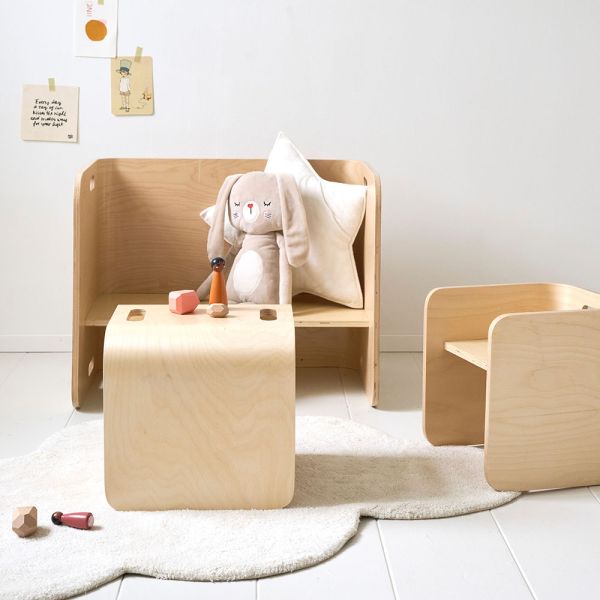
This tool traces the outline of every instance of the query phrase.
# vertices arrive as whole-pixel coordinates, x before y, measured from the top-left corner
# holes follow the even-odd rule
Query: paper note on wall
[[[111,60],[111,109],[113,114],[118,116],[145,115],[150,115],[154,114],[153,68],[152,57],[144,56],[137,58],[131,57],[120,57]]]
[[[101,3],[96,0],[75,0],[74,52],[76,56],[95,57],[116,57],[118,12],[118,0],[105,0]]]
[[[78,116],[79,88],[72,86],[56,86],[54,91],[50,91],[48,85],[24,85],[22,97],[21,136],[23,140],[63,142],[78,142]]]

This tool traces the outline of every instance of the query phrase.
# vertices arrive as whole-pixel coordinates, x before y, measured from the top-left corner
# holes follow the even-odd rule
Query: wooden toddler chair
[[[523,284],[438,288],[429,293],[425,304],[423,413],[425,435],[433,445],[484,444],[486,480],[497,490],[530,490],[584,486],[600,483],[600,294],[563,284]]]

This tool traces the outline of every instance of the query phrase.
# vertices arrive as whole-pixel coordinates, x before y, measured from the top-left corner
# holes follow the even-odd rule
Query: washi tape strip
[[[139,62],[141,61],[142,53],[143,50],[142,47],[137,47],[136,49],[134,62]]]
[[[55,80],[54,78],[48,78],[48,84],[49,90],[50,92],[54,92],[56,91],[56,87]]]

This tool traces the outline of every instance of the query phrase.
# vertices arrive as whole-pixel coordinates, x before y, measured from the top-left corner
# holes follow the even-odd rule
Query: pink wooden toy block
[[[178,291],[173,291],[169,293],[169,308],[173,313],[180,314],[192,313],[198,305],[199,301],[196,292],[192,290],[180,290]]]

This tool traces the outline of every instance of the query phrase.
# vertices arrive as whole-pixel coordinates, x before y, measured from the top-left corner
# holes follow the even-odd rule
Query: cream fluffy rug
[[[292,504],[287,509],[267,511],[213,511],[117,512],[109,507],[104,497],[102,431],[101,420],[61,430],[30,455],[0,461],[0,598],[14,600],[37,598],[65,598],[111,580],[127,572],[159,577],[192,580],[232,580],[267,576],[310,566],[334,555],[356,532],[361,515],[389,519],[419,519],[445,517],[492,508],[514,499],[519,493],[498,493],[488,486],[484,477],[481,449],[462,447],[435,448],[423,443],[399,441],[373,429],[347,420],[319,417],[302,417],[297,420],[296,493]],[[31,538],[19,539],[9,527],[14,506],[37,505],[39,530]],[[95,514],[96,526],[89,532],[51,525],[50,514],[57,510],[64,512],[88,510]]]

